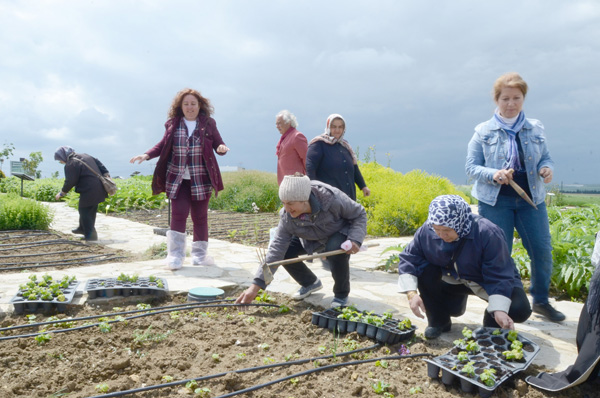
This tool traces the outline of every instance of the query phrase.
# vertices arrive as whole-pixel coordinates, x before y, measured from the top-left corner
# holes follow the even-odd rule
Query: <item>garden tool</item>
[[[266,263],[263,253],[258,253],[259,261],[261,261],[263,272],[264,280],[267,285],[271,283],[273,279],[273,274],[270,267],[274,266],[278,266],[291,264],[314,259],[319,258],[323,258],[335,255],[346,253],[346,250],[342,249],[335,250],[321,253],[317,253],[310,255],[301,256],[294,258],[286,259],[270,263]],[[379,246],[379,243],[363,244],[360,248],[367,248]]]
[[[527,202],[537,210],[538,210],[537,206],[534,203],[524,190],[515,182],[511,179],[509,179],[509,183],[514,190]],[[513,169],[509,169],[508,171],[511,175],[514,171]]]

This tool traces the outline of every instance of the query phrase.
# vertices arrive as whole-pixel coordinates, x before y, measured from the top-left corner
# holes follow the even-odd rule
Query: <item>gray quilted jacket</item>
[[[308,220],[303,220],[291,217],[284,209],[281,210],[279,224],[274,238],[269,247],[266,257],[266,262],[269,263],[283,259],[293,237],[297,236],[301,241],[304,248],[308,254],[318,253],[324,249],[329,237],[338,232],[346,235],[349,240],[361,245],[366,235],[367,216],[363,206],[349,198],[345,193],[334,187],[319,181],[313,180],[311,184],[312,191],[309,200],[311,208],[311,213]],[[264,281],[262,267],[259,267],[255,275],[255,280]]]

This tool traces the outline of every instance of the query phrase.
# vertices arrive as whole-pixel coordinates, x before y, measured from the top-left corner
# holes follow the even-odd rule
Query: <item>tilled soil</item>
[[[16,231],[0,231],[0,272],[17,272],[25,270],[61,269],[91,264],[100,264],[108,262],[125,262],[135,257],[130,253],[93,243],[88,243],[72,235],[67,235],[54,231],[14,230]]]
[[[267,247],[269,240],[269,230],[278,225],[279,217],[278,213],[244,213],[208,210],[209,238],[222,240],[260,247]],[[169,211],[167,206],[161,209],[149,210],[135,210],[122,213],[109,213],[110,216],[122,218],[150,225],[159,228],[168,229],[169,225]],[[193,229],[191,218],[188,217],[186,230],[190,233]]]
[[[335,337],[330,331],[311,324],[311,312],[315,310],[303,302],[288,302],[285,297],[273,294],[277,303],[291,307],[290,313],[279,313],[277,309],[251,307],[243,311],[238,307],[223,307],[171,310],[165,313],[112,323],[109,331],[98,326],[61,333],[51,334],[52,338],[43,344],[30,337],[0,341],[0,360],[3,370],[0,376],[0,397],[87,397],[177,382],[174,386],[127,394],[132,397],[218,397],[288,376],[293,376],[287,380],[237,396],[250,397],[301,397],[312,398],[335,397],[408,397],[412,388],[420,387],[425,397],[440,397],[473,396],[463,393],[458,382],[449,387],[427,376],[426,363],[420,358],[402,358],[397,354],[401,346],[379,347],[349,357],[340,355],[354,347],[369,347],[375,343],[355,333]],[[58,318],[87,316],[134,309],[138,298],[99,299],[81,306],[70,306],[67,314],[59,314]],[[532,367],[512,381],[498,387],[495,397],[550,397],[526,385],[523,378],[540,370]],[[450,348],[438,341],[424,341],[418,333],[416,339],[407,344],[412,354],[421,353],[442,354]],[[238,370],[302,359],[314,358],[334,353],[336,358],[313,360],[303,364],[242,372]],[[48,317],[37,315],[36,319],[27,320],[25,316],[9,316],[0,323],[2,327],[44,321]],[[596,397],[592,386],[583,386],[552,397]],[[318,369],[330,365],[365,359],[374,359],[390,355],[399,359],[337,367],[332,369]],[[148,298],[153,307],[183,303],[186,298],[179,296],[166,299]],[[198,381],[196,394],[182,382],[221,373],[220,377]],[[3,330],[0,338],[39,331],[38,327],[31,329]],[[375,393],[373,386],[380,382],[387,384],[387,395]],[[319,371],[306,375],[294,374],[315,369]],[[115,320],[112,315],[103,321]],[[55,329],[46,325],[48,331]]]

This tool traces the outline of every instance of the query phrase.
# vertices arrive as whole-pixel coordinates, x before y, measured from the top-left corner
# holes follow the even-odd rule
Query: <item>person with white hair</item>
[[[343,248],[346,252],[328,257],[331,265],[330,269],[334,282],[332,307],[347,306],[350,289],[350,276],[349,261],[350,255],[358,252],[366,235],[367,216],[363,206],[352,200],[338,189],[322,182],[311,180],[306,175],[285,176],[279,188],[279,196],[284,206],[280,214],[280,219],[276,234],[268,249],[266,256],[266,263],[259,267],[254,277],[252,285],[239,296],[236,303],[248,304],[258,295],[259,289],[266,289],[277,267],[265,265],[284,259],[296,258],[301,254],[310,254],[336,250]],[[302,261],[282,266],[302,286],[291,298],[300,300],[321,289],[322,284],[318,277]],[[266,271],[262,267],[269,267]]]
[[[302,174],[306,174],[307,139],[301,132],[296,129],[298,126],[297,120],[294,114],[287,110],[282,110],[276,116],[276,127],[281,135],[276,147],[277,165],[277,173],[278,183],[280,185],[285,175],[293,175],[297,172]]]

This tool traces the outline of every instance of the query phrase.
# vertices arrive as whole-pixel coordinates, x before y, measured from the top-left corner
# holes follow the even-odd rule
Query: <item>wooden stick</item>
[[[346,251],[342,249],[338,249],[332,251],[320,253],[316,253],[312,255],[301,256],[294,258],[277,261],[267,264],[267,266],[275,266],[286,265],[299,262],[313,259],[318,258],[328,257],[334,255],[346,253]],[[368,248],[379,246],[378,242],[364,245]]]
[[[538,210],[537,206],[534,203],[524,190],[512,179],[509,179],[509,183],[514,190],[527,202],[537,210]],[[513,169],[509,169],[508,171],[511,175],[514,171]]]

